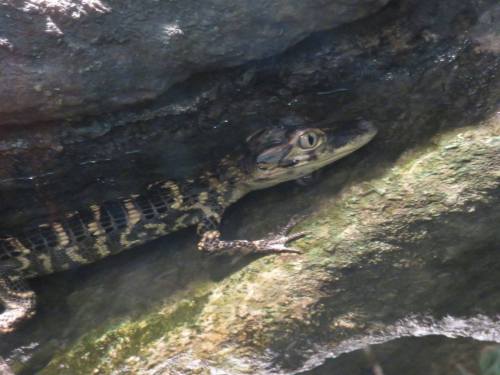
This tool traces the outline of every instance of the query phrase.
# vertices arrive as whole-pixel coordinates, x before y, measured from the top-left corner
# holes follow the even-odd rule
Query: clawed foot
[[[307,235],[310,232],[303,232],[288,234],[291,229],[295,226],[300,217],[294,217],[277,233],[271,234],[267,237],[261,240],[253,241],[241,240],[225,241],[220,239],[220,232],[215,230],[204,232],[198,244],[198,249],[209,254],[232,254],[239,253],[246,254],[255,253],[262,254],[285,253],[293,253],[300,254],[301,251],[287,246],[287,243]]]
[[[290,230],[297,224],[301,217],[295,215],[278,233],[274,234],[270,234],[269,237],[255,242],[256,247],[255,252],[258,253],[270,254],[271,253],[292,253],[301,254],[301,251],[291,247],[287,247],[287,243],[296,240],[305,236],[311,232],[304,231],[296,233],[289,234]]]

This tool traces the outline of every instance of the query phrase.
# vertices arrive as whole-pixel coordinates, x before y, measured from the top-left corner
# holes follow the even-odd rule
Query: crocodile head
[[[289,129],[283,128],[268,128],[260,130],[247,138],[248,153],[244,160],[246,175],[242,182],[244,186],[239,189],[250,191],[270,187],[286,181],[298,179],[350,154],[370,141],[377,134],[377,130],[369,121],[358,121],[338,129],[319,127],[305,127]]]

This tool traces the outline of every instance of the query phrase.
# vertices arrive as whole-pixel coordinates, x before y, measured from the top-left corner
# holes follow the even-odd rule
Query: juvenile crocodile
[[[143,194],[105,203],[65,215],[58,221],[52,221],[25,229],[16,235],[0,238],[0,302],[4,310],[0,317],[0,334],[12,331],[16,325],[33,314],[35,310],[35,294],[26,284],[27,279],[56,272],[91,263],[108,256],[136,246],[188,226],[196,225],[200,239],[197,249],[210,253],[230,252],[267,253],[299,252],[293,248],[287,247],[287,243],[303,235],[299,233],[287,235],[288,227],[279,233],[261,240],[251,241],[242,240],[226,241],[220,239],[220,233],[217,229],[225,209],[250,191],[266,188],[286,181],[300,178],[351,153],[371,140],[377,131],[369,122],[359,121],[337,130],[318,127],[283,128],[279,127],[263,129],[248,137],[242,149],[222,159],[216,170],[204,172],[199,178],[182,182],[162,181],[149,186]]]

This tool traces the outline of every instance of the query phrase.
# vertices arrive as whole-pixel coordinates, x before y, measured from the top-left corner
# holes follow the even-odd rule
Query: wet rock
[[[105,112],[155,99],[174,83],[181,81],[196,72],[237,65],[251,60],[270,56],[281,52],[313,32],[333,27],[365,16],[381,8],[389,0],[363,0],[349,4],[337,0],[281,1],[182,1],[92,1],[0,1],[0,124],[31,123]]]

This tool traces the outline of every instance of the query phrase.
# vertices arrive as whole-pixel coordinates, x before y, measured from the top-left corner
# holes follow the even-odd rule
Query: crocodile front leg
[[[3,306],[4,310],[0,315],[0,334],[4,334],[10,332],[22,321],[30,317],[34,314],[36,301],[34,292],[30,289],[25,281],[20,278],[20,276],[7,273],[0,273],[0,304]]]
[[[201,238],[198,244],[198,249],[212,254],[229,253],[239,253],[248,254],[252,253],[265,254],[288,253],[296,253],[300,255],[301,251],[287,246],[287,243],[302,237],[308,234],[308,232],[301,232],[289,234],[290,229],[297,223],[297,218],[292,218],[287,225],[282,228],[278,233],[271,233],[263,239],[254,241],[242,240],[225,241],[220,239],[221,233],[217,230],[207,230],[202,233]]]

